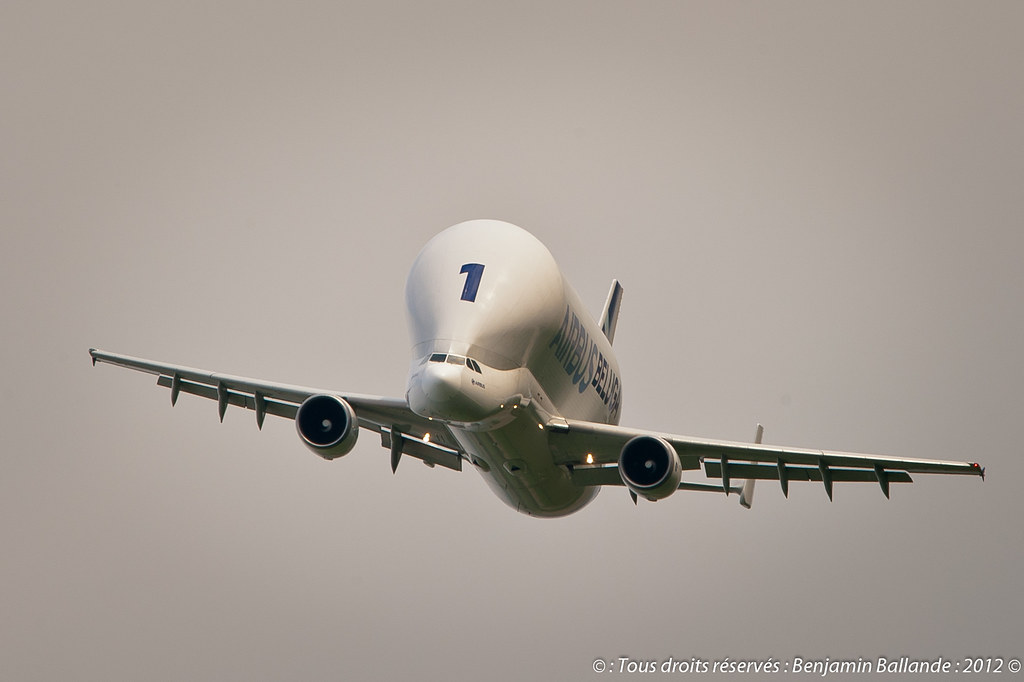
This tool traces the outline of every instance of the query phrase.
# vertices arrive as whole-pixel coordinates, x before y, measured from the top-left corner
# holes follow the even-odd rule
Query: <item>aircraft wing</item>
[[[834,482],[876,482],[888,498],[890,482],[912,482],[911,474],[923,473],[984,476],[985,470],[978,463],[893,457],[889,456],[796,448],[695,438],[555,417],[545,425],[551,434],[549,441],[558,463],[572,466],[574,477],[582,483],[596,485],[624,485],[618,472],[618,458],[623,446],[638,435],[664,439],[676,452],[684,470],[703,470],[707,478],[720,480],[721,484],[681,483],[680,489],[716,490],[726,492],[740,492],[739,488],[731,487],[731,482],[737,480],[777,479],[787,497],[789,481],[821,481],[831,500]]]
[[[299,386],[243,377],[90,349],[91,361],[119,366],[157,376],[157,384],[170,389],[172,407],[182,392],[217,401],[220,418],[222,422],[229,404],[255,411],[257,427],[262,428],[265,415],[270,414],[294,420],[298,407],[310,396],[323,394],[337,396],[348,402],[355,412],[360,427],[378,433],[381,437],[382,446],[392,450],[392,467],[397,466],[397,455],[406,454],[422,459],[429,465],[439,464],[452,469],[461,470],[462,454],[455,440],[443,424],[429,421],[413,413],[404,399],[389,398]]]

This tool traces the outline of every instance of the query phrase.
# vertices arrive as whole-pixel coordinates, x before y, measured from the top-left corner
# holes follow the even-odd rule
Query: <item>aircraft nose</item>
[[[461,396],[462,370],[459,366],[443,363],[432,363],[425,368],[421,379],[421,389],[431,403],[442,405],[450,403]]]
[[[500,376],[492,373],[493,383],[489,378],[485,383],[482,373],[478,373],[467,364],[433,361],[422,364],[410,381],[407,397],[411,411],[421,416],[455,422],[477,423],[495,416],[504,409],[505,397],[512,394],[505,387],[500,386]]]

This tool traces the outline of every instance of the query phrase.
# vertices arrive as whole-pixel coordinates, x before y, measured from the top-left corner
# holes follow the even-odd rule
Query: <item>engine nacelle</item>
[[[305,445],[322,458],[330,460],[340,457],[351,451],[357,440],[359,428],[355,412],[349,403],[336,395],[319,394],[308,397],[299,407],[295,417],[296,428]]]
[[[664,439],[648,436],[637,436],[626,443],[621,451],[618,463],[619,473],[626,486],[638,496],[654,501],[664,498],[676,491],[681,480],[682,466],[675,449]]]

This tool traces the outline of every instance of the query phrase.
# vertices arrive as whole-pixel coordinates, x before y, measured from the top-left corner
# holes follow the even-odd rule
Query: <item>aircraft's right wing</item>
[[[911,474],[922,473],[984,476],[985,470],[979,463],[905,458],[880,455],[851,453],[715,440],[644,431],[617,426],[554,417],[545,425],[551,434],[549,441],[558,463],[570,466],[578,479],[600,485],[624,485],[618,471],[619,456],[627,442],[640,436],[662,439],[674,449],[684,470],[703,470],[707,478],[721,480],[712,488],[726,492],[741,492],[730,483],[738,480],[777,479],[787,497],[789,481],[821,481],[831,500],[834,482],[876,482],[888,498],[890,483],[912,482]],[[680,489],[711,489],[707,483],[682,483]]]
[[[316,395],[336,396],[349,403],[355,412],[359,427],[379,433],[383,447],[390,449],[393,469],[397,467],[398,459],[404,454],[416,457],[432,466],[436,464],[461,471],[463,453],[447,427],[437,422],[431,422],[413,413],[404,399],[382,397],[306,387],[238,376],[119,354],[96,349],[89,350],[93,363],[105,363],[157,376],[157,385],[170,389],[171,404],[175,405],[180,393],[192,394],[218,402],[219,417],[222,421],[229,404],[255,411],[257,427],[262,428],[265,416],[269,414],[294,420],[299,407],[306,399]]]

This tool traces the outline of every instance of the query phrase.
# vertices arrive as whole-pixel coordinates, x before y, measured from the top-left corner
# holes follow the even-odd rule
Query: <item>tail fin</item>
[[[601,327],[602,331],[611,343],[613,342],[619,314],[624,289],[616,278],[612,283],[607,300],[605,304],[601,320]]]

